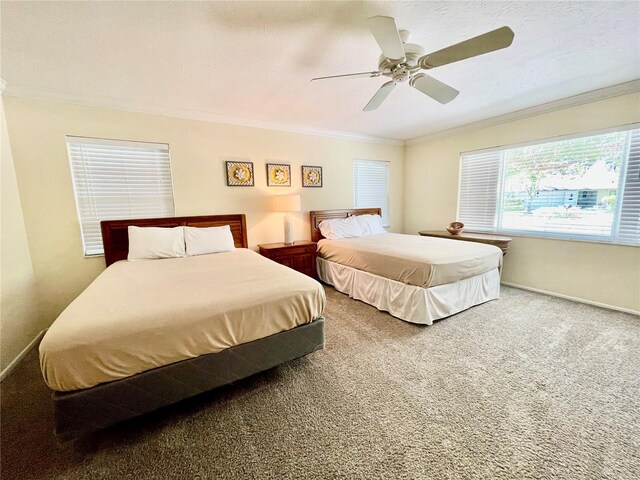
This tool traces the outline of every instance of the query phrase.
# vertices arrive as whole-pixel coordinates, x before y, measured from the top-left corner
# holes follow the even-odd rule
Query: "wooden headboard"
[[[332,210],[310,211],[311,239],[316,242],[324,238],[322,235],[318,226],[323,220],[341,218],[346,218],[355,215],[363,215],[367,214],[376,215],[381,215],[381,208],[365,208],[361,209],[346,209]]]
[[[236,214],[232,215],[217,215],[142,219],[122,220],[107,220],[101,221],[101,227],[106,267],[117,261],[126,259],[128,255],[129,244],[128,239],[128,226],[151,227],[165,227],[190,226],[199,228],[229,225],[237,248],[248,248],[247,238],[245,214]]]

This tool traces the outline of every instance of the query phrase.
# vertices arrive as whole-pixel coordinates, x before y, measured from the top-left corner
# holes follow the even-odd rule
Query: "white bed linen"
[[[387,233],[362,237],[331,240],[323,239],[318,242],[318,256],[326,260],[401,282],[407,284],[425,288],[452,283],[467,278],[473,277],[500,267],[503,255],[499,248],[491,245],[447,239],[392,233]]]
[[[357,269],[319,258],[317,258],[317,271],[320,279],[353,298],[362,301],[403,320],[413,323],[431,325],[434,321],[460,312],[476,305],[499,298],[500,288],[500,274],[497,268],[482,274],[452,283],[426,288],[406,284]]]
[[[134,262],[120,261],[108,267],[62,313],[49,329],[40,345],[40,362],[45,381],[53,390],[66,391],[88,388],[98,384],[127,377],[150,369],[221,350],[281,332],[312,321],[322,315],[326,300],[324,290],[318,282],[307,276],[269,260],[248,249],[237,249],[231,252],[189,257]]]

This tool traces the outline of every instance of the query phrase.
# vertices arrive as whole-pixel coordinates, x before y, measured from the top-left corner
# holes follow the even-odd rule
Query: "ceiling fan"
[[[408,81],[410,86],[444,105],[456,98],[459,91],[419,71],[434,68],[509,47],[513,41],[514,33],[509,27],[505,26],[426,55],[420,45],[407,43],[410,33],[406,30],[398,30],[394,18],[386,16],[375,16],[367,19],[368,25],[382,52],[377,71],[328,76],[313,78],[311,81],[347,77],[387,77],[392,79],[383,84],[363,109],[365,111],[371,111],[378,108],[397,84]]]

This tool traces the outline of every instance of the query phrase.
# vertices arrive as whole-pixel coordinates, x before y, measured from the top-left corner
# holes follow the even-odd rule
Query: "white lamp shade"
[[[271,197],[271,210],[277,212],[297,212],[301,211],[301,202],[300,195],[279,195]]]

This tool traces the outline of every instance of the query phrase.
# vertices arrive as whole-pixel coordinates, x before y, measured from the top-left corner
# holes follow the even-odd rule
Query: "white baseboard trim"
[[[501,284],[507,286],[530,291],[543,294],[561,298],[577,302],[617,311],[636,315],[640,316],[640,311],[635,310],[602,303],[580,298],[544,290],[526,286],[509,282],[501,282]]]
[[[38,333],[34,339],[26,346],[6,368],[0,372],[0,383],[4,380],[26,355],[34,348],[46,333],[47,329],[43,329],[42,331]]]

